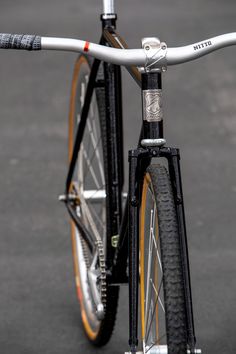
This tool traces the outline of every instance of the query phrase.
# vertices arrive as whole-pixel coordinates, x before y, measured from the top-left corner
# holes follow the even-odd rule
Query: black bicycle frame
[[[69,197],[69,193],[73,174],[80,146],[82,140],[90,103],[94,88],[98,85],[105,88],[106,104],[106,124],[108,152],[107,160],[108,164],[107,169],[107,205],[111,219],[107,226],[107,280],[112,287],[124,283],[129,283],[129,343],[131,352],[135,354],[138,343],[138,298],[139,276],[139,211],[143,178],[146,169],[153,157],[165,157],[168,161],[170,175],[175,201],[180,240],[186,305],[186,314],[188,329],[188,343],[190,352],[194,354],[195,341],[188,253],[181,177],[179,161],[180,157],[178,148],[156,147],[143,148],[140,143],[142,139],[158,139],[163,138],[163,121],[151,122],[144,120],[137,149],[129,151],[129,192],[124,211],[122,216],[122,192],[124,179],[123,164],[123,135],[122,112],[121,77],[120,67],[112,64],[104,63],[104,82],[96,82],[96,75],[100,64],[99,60],[95,60],[92,67],[77,133],[71,161],[69,168],[66,185],[66,205],[71,216],[91,250],[95,248],[96,244],[76,214],[73,204]],[[147,90],[161,90],[161,72],[154,72],[141,74],[136,67],[126,68],[141,88],[143,92]],[[117,48],[127,48],[127,43],[115,32],[116,18],[106,19],[102,18],[103,33],[100,43]],[[118,244],[112,242],[114,237],[118,239]],[[129,260],[127,273],[127,260]]]

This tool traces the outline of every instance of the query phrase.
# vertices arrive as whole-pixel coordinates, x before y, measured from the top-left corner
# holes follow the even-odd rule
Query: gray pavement
[[[111,342],[102,350],[94,350],[84,338],[74,289],[68,218],[63,206],[57,202],[57,195],[63,191],[66,172],[67,146],[67,119],[71,77],[76,54],[45,52],[35,53],[0,51],[0,354],[28,354],[93,353],[97,352],[119,354],[127,350],[127,289],[122,289],[117,326]],[[164,78],[165,98],[165,133],[168,143],[181,147],[185,199],[191,261],[193,295],[198,343],[205,354],[235,354],[236,307],[235,303],[236,281],[236,212],[236,48],[230,48],[193,63],[169,69]],[[132,48],[140,45],[140,37],[157,35],[171,46],[186,44],[219,34],[236,30],[236,3],[232,0],[177,1],[130,0],[117,2],[117,11],[119,16],[118,29]],[[1,0],[0,32],[25,33],[77,37],[94,41],[99,40],[100,25],[98,21],[101,1],[85,0],[56,1],[16,0]],[[129,78],[128,74],[124,73],[124,106],[126,150],[135,145],[140,121],[140,97],[138,88]]]

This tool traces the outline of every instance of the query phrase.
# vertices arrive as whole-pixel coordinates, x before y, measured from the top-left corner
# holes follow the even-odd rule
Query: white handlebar
[[[84,52],[98,59],[115,64],[128,66],[131,65],[143,66],[146,60],[146,56],[143,49],[119,49],[111,48],[106,46],[100,45],[85,41],[73,39],[62,38],[46,37],[41,37],[41,48],[43,49],[69,51],[84,53]]]
[[[197,43],[186,46],[173,48],[168,48],[166,57],[168,65],[174,65],[178,64],[197,59],[212,52],[225,47],[235,45],[236,43],[236,32],[230,33],[214,37]]]
[[[158,69],[163,68],[169,65],[174,65],[193,60],[208,54],[218,49],[236,44],[236,32],[233,33],[225,34],[186,46],[173,48],[168,48],[166,43],[162,43],[156,38],[145,38],[143,41],[143,49],[118,49],[96,44],[81,40],[64,38],[43,37],[32,35],[26,35],[8,34],[0,33],[0,48],[9,49],[14,49],[37,50],[43,49],[48,50],[56,50],[71,51],[85,53],[103,61],[109,62],[115,64],[127,66],[137,66],[142,67],[147,70],[154,68]]]

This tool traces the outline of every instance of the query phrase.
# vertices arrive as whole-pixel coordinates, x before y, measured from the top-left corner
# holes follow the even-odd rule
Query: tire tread
[[[187,348],[187,336],[185,306],[184,286],[182,268],[180,248],[180,244],[177,219],[175,206],[170,179],[166,169],[164,166],[158,164],[154,165],[150,165],[146,171],[150,174],[156,202],[158,214],[161,254],[163,271],[163,278],[164,298],[166,313],[166,322],[168,349],[168,354],[186,354]]]

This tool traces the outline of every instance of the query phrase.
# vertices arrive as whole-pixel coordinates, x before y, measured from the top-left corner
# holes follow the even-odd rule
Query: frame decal
[[[212,42],[210,41],[205,41],[207,42],[203,42],[193,46],[193,47],[195,51],[201,49],[208,47],[212,45]]]

